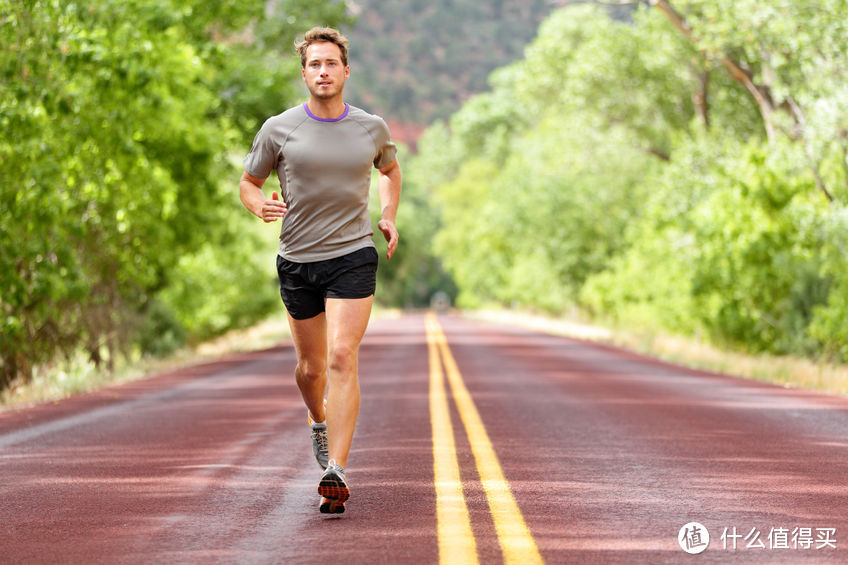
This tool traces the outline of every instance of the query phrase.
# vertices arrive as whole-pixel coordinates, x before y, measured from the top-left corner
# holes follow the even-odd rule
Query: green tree
[[[264,2],[205,3],[186,0],[131,1],[101,0],[84,5],[52,1],[0,0],[0,128],[0,205],[4,219],[0,227],[0,387],[18,376],[27,377],[34,366],[84,348],[96,363],[132,349],[151,315],[158,320],[155,331],[177,319],[188,326],[175,329],[172,335],[204,335],[246,322],[261,310],[272,290],[256,299],[255,253],[258,233],[239,206],[235,188],[239,169],[230,155],[244,153],[259,116],[274,114],[291,102],[298,74],[289,46],[280,54],[278,41],[288,40],[313,18],[333,24],[347,21],[342,2],[315,4],[300,0],[278,2],[268,11]],[[242,291],[201,320],[186,314],[205,311],[173,289],[186,287],[186,280],[205,280],[203,287],[192,289],[214,297],[235,283]],[[250,274],[237,278],[216,276],[221,270]],[[234,74],[234,69],[252,66],[255,73]],[[275,54],[287,62],[273,64]]]
[[[472,98],[452,118],[440,142],[451,154],[452,173],[433,185],[443,215],[436,246],[459,288],[460,302],[468,306],[493,301],[560,312],[576,306],[624,324],[701,334],[722,345],[761,351],[845,357],[846,281],[844,202],[848,165],[845,43],[840,0],[826,3],[833,11],[817,11],[815,3],[800,0],[775,3],[649,0],[636,11],[628,24],[611,20],[593,6],[573,6],[555,12],[541,25],[538,37],[526,50],[524,59],[491,74],[492,91]],[[426,152],[441,155],[446,149],[424,147],[415,164],[433,162]]]
[[[686,103],[696,70],[680,65],[670,55],[691,56],[687,43],[665,29],[667,44],[659,53],[639,54],[637,49],[657,30],[613,21],[599,8],[584,6],[557,12],[542,24],[537,38],[526,50],[526,58],[492,74],[493,91],[472,97],[450,120],[449,142],[455,174],[435,188],[444,216],[436,247],[460,288],[460,302],[467,305],[493,300],[559,312],[573,304],[586,277],[606,267],[613,254],[623,245],[624,226],[640,213],[640,204],[649,188],[640,182],[665,156],[676,130],[687,127],[695,114],[691,103]],[[646,93],[624,98],[608,84],[641,84]],[[683,101],[657,111],[650,105],[668,100]],[[617,170],[607,166],[613,160],[619,165]]]

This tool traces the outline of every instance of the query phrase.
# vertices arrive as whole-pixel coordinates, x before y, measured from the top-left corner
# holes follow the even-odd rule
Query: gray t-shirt
[[[396,146],[390,139],[389,129],[381,118],[349,105],[339,118],[327,120],[314,117],[305,103],[266,120],[254,140],[251,151],[244,159],[244,171],[257,178],[266,179],[273,168],[277,171],[283,200],[287,203],[288,211],[282,220],[279,255],[288,260],[301,263],[332,259],[374,244],[368,204],[372,165],[379,169],[392,164],[396,154]]]

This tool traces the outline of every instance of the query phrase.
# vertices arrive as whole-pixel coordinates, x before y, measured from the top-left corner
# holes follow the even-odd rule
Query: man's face
[[[329,99],[341,95],[345,81],[349,74],[349,67],[343,65],[341,58],[341,49],[333,43],[327,42],[319,42],[309,45],[306,51],[306,63],[302,71],[303,79],[312,97],[319,99]]]

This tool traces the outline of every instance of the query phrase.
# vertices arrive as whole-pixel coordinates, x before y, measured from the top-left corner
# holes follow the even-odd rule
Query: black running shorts
[[[376,286],[376,275],[378,263],[378,253],[374,247],[366,247],[341,257],[309,263],[296,263],[277,256],[277,269],[280,282],[280,292],[284,305],[291,316],[298,320],[311,318],[325,311],[325,298],[357,299],[365,298],[374,294]]]

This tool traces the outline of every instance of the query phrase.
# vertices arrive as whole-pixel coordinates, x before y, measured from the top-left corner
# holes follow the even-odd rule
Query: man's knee
[[[298,362],[296,373],[297,380],[313,382],[321,379],[325,377],[327,373],[327,367],[326,363],[319,360],[302,360]]]
[[[357,347],[345,346],[337,346],[332,349],[329,358],[329,366],[331,373],[344,375],[355,374],[357,362]]]

